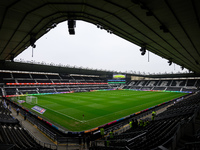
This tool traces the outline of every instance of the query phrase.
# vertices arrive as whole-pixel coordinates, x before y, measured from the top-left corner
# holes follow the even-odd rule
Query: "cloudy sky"
[[[98,28],[94,25],[86,22],[80,21],[76,21],[75,35],[69,35],[68,30],[67,22],[59,23],[56,28],[53,29],[48,33],[36,41],[36,47],[33,51],[33,58],[32,55],[32,48],[30,47],[20,54],[14,59],[28,61],[32,60],[38,62],[42,62],[67,65],[78,67],[98,69],[120,71],[124,72],[129,71],[145,73],[169,73],[186,72],[186,69],[182,70],[179,65],[173,64],[170,66],[168,65],[167,60],[153,54],[154,53],[149,52],[149,62],[148,59],[148,51],[143,57],[139,49],[141,48],[113,34],[109,34],[106,30],[102,30]]]

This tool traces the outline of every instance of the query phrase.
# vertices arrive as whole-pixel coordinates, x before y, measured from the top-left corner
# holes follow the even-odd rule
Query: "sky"
[[[92,24],[82,21],[76,21],[75,35],[69,35],[67,22],[63,22],[59,24],[53,29],[36,41],[36,48],[29,47],[15,58],[16,62],[17,60],[41,62],[66,65],[73,67],[79,67],[91,69],[95,69],[115,71],[127,72],[151,74],[158,73],[172,73],[187,72],[187,69],[182,70],[180,66],[173,63],[170,67],[167,60],[162,58],[149,52],[149,60],[148,57],[148,51],[143,57],[140,51],[140,47],[113,34],[108,33],[106,30],[103,30]]]

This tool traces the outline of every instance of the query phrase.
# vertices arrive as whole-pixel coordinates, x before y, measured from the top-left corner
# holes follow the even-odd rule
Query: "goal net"
[[[14,97],[11,97],[11,101],[18,102],[16,101],[20,100],[20,97],[16,97],[18,96]]]
[[[26,103],[30,104],[34,105],[32,104],[37,104],[38,103],[37,98],[38,97],[32,96],[27,96],[26,99]]]

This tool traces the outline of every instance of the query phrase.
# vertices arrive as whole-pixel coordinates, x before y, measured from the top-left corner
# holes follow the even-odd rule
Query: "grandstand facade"
[[[145,79],[145,78],[137,80],[132,80],[128,77],[126,80],[122,80],[110,79],[111,78],[110,74],[108,77],[102,77],[94,75],[62,74],[64,73],[39,73],[25,72],[27,73],[13,71],[7,72],[8,71],[3,72],[2,70],[1,75],[1,89],[0,91],[2,96],[7,97],[19,95],[30,94],[54,93],[80,92],[92,91],[93,90],[117,89],[119,88],[136,90],[169,91],[192,92],[198,91],[200,84],[200,79],[197,77],[166,78],[149,78]]]
[[[39,74],[25,73],[27,74],[21,73],[3,73],[2,71],[1,75],[2,75],[1,81],[3,82],[3,87],[1,90],[3,96],[8,96],[8,97],[17,95],[32,94],[53,93],[58,93],[77,92],[81,92],[94,90],[107,89],[111,88],[108,84],[106,80],[97,76],[86,76],[88,75],[82,76],[73,76],[69,75],[59,74],[58,73],[53,75],[51,74]]]
[[[0,5],[0,71],[0,149],[12,150],[29,149],[36,150],[41,149],[81,149],[110,150],[130,150],[134,149],[139,150],[164,150],[168,149],[175,150],[200,149],[200,95],[199,91],[200,79],[200,43],[199,45],[200,18],[199,14],[200,2],[196,0],[189,1],[167,0],[162,1],[154,0],[149,1],[145,0],[129,0],[125,1],[119,0],[47,0],[43,1],[39,0],[30,1],[20,0],[3,0]],[[146,50],[150,51],[161,57],[166,59],[171,66],[173,62],[179,65],[183,68],[187,68],[189,73],[183,74],[139,75],[126,72],[126,79],[113,80],[111,75],[120,73],[111,71],[77,68],[71,68],[67,66],[46,65],[42,63],[35,64],[31,62],[14,62],[14,58],[30,46],[36,48],[36,41],[59,24],[59,23],[68,20],[68,30],[70,35],[75,33],[75,27],[76,20],[82,20],[93,24],[100,28],[118,36],[140,47],[141,55],[145,55]],[[182,92],[187,93],[187,95],[140,111],[125,117],[86,131],[76,132],[66,131],[63,128],[49,122],[29,109],[22,107],[18,102],[11,100],[24,95],[29,95],[52,94],[76,92],[88,92],[96,90],[109,90],[116,89],[150,91]],[[24,117],[24,122],[28,122],[30,127],[35,127],[48,137],[52,143],[50,144],[42,142],[28,131],[22,121],[17,120],[21,117]],[[134,124],[134,128],[130,125],[133,120],[144,123],[138,124]],[[151,119],[152,110],[159,113]],[[16,113],[20,109],[20,116],[10,112]],[[132,76],[138,76],[138,80],[132,78]],[[104,132],[100,133],[100,128],[104,128]],[[112,137],[108,134],[112,132]]]
[[[142,90],[155,90],[171,91],[190,92],[194,92],[198,91],[198,88],[200,84],[200,80],[198,79],[179,79],[175,78],[167,79],[163,78],[165,79],[149,80],[135,80],[131,81],[126,87],[123,87],[127,89]]]
[[[135,149],[161,147],[161,146],[169,148],[171,147],[170,143],[174,142],[175,138],[175,134],[179,136],[180,139],[186,135],[193,136],[194,132],[184,133],[179,132],[180,128],[184,129],[183,125],[179,125],[185,120],[184,125],[189,126],[195,125],[196,119],[198,112],[198,107],[199,99],[198,88],[200,84],[200,79],[197,77],[187,78],[183,77],[179,78],[146,78],[144,77],[137,80],[131,80],[131,78],[122,79],[126,83],[123,83],[119,80],[110,79],[110,75],[102,77],[95,75],[53,73],[35,72],[7,71],[1,71],[1,94],[2,102],[7,102],[14,108],[21,107],[17,103],[12,101],[12,97],[18,97],[27,95],[53,94],[79,92],[88,92],[96,90],[104,90],[123,89],[130,90],[153,91],[183,92],[189,94],[191,98],[185,98],[180,100],[180,103],[176,100],[170,101],[159,105],[152,108],[148,108],[124,118],[124,119],[103,125],[107,134],[112,130],[115,131],[115,138],[111,140],[111,144],[108,146],[102,146],[103,143],[109,139],[109,134],[100,140],[96,140],[90,146],[96,149]],[[78,138],[81,134],[82,141],[87,134],[92,135],[92,138],[99,139],[99,133],[98,131],[102,126],[89,130],[75,133],[63,130],[63,129],[54,125],[49,125],[49,122],[44,119],[39,117],[33,112],[25,108],[21,108],[21,113],[23,116],[28,112],[27,120],[38,127],[38,129],[44,132],[49,138],[58,143],[78,143]],[[10,110],[2,105],[2,113],[7,117],[3,117],[1,122],[5,124],[2,128],[4,134],[7,135],[12,134],[7,131],[9,129],[21,130],[20,122],[15,119],[8,119],[10,115]],[[142,129],[138,127],[134,130],[127,128],[127,124],[130,120],[143,118],[146,116],[150,122],[150,125]],[[157,116],[155,121],[151,122],[148,116],[153,109],[158,111],[168,106],[172,106],[165,111]],[[144,144],[146,139],[148,143],[152,143],[158,139],[160,139],[155,144]],[[15,145],[15,141],[9,146],[13,146],[16,148],[21,145]],[[155,130],[162,124],[162,129],[160,129],[154,134]],[[142,142],[135,145],[134,142],[142,139]],[[120,129],[123,128],[125,132],[116,132]],[[28,145],[34,147],[38,147],[38,144],[30,145],[26,143]],[[176,139],[176,148],[180,142]],[[1,142],[10,143],[6,140]],[[10,126],[10,121],[14,125]],[[9,113],[3,113],[5,110]],[[20,140],[25,137],[19,137]],[[44,146],[40,145],[42,150]],[[178,102],[177,105],[173,103]],[[176,109],[181,111],[179,113]],[[165,130],[161,132],[164,128]]]

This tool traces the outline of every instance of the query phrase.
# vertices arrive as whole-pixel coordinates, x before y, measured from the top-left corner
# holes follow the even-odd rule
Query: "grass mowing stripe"
[[[140,104],[142,105],[137,105],[137,106],[125,109],[118,111],[105,115],[97,117],[92,119],[86,120],[86,122],[90,121],[101,118],[107,116],[114,114],[116,114],[120,112],[122,112],[126,110],[132,109],[140,106],[144,105],[146,104]],[[120,119],[119,117],[118,119]]]
[[[80,122],[84,122],[77,119],[62,113],[55,110],[49,108],[42,105],[36,104],[38,105],[45,108],[46,109],[48,109],[52,111],[67,117]]]
[[[116,111],[112,113],[105,115],[97,117],[92,119],[86,120],[86,122],[90,121],[104,117],[114,114],[118,114],[117,113],[125,111],[131,109],[129,110],[139,107],[149,104],[153,103],[152,104],[154,104],[156,102],[158,102],[162,99],[159,99],[159,100],[147,103],[138,105],[136,106],[134,106],[130,108],[119,110],[121,111]],[[132,112],[135,113],[137,112]],[[153,106],[155,105],[151,105]],[[120,119],[119,117],[118,119]],[[172,95],[172,97],[173,97],[173,96]]]
[[[101,91],[95,92],[73,93],[64,94],[48,95],[41,95],[37,96],[38,98],[38,105],[48,110],[42,115],[39,114],[39,116],[46,118],[52,123],[54,123],[72,131],[81,131],[90,129],[110,122],[124,117],[131,114],[135,113],[148,108],[179,97],[185,95],[184,93],[166,92],[139,91],[123,90],[118,90],[114,91]],[[29,106],[28,104],[22,104],[30,109],[34,106]]]

